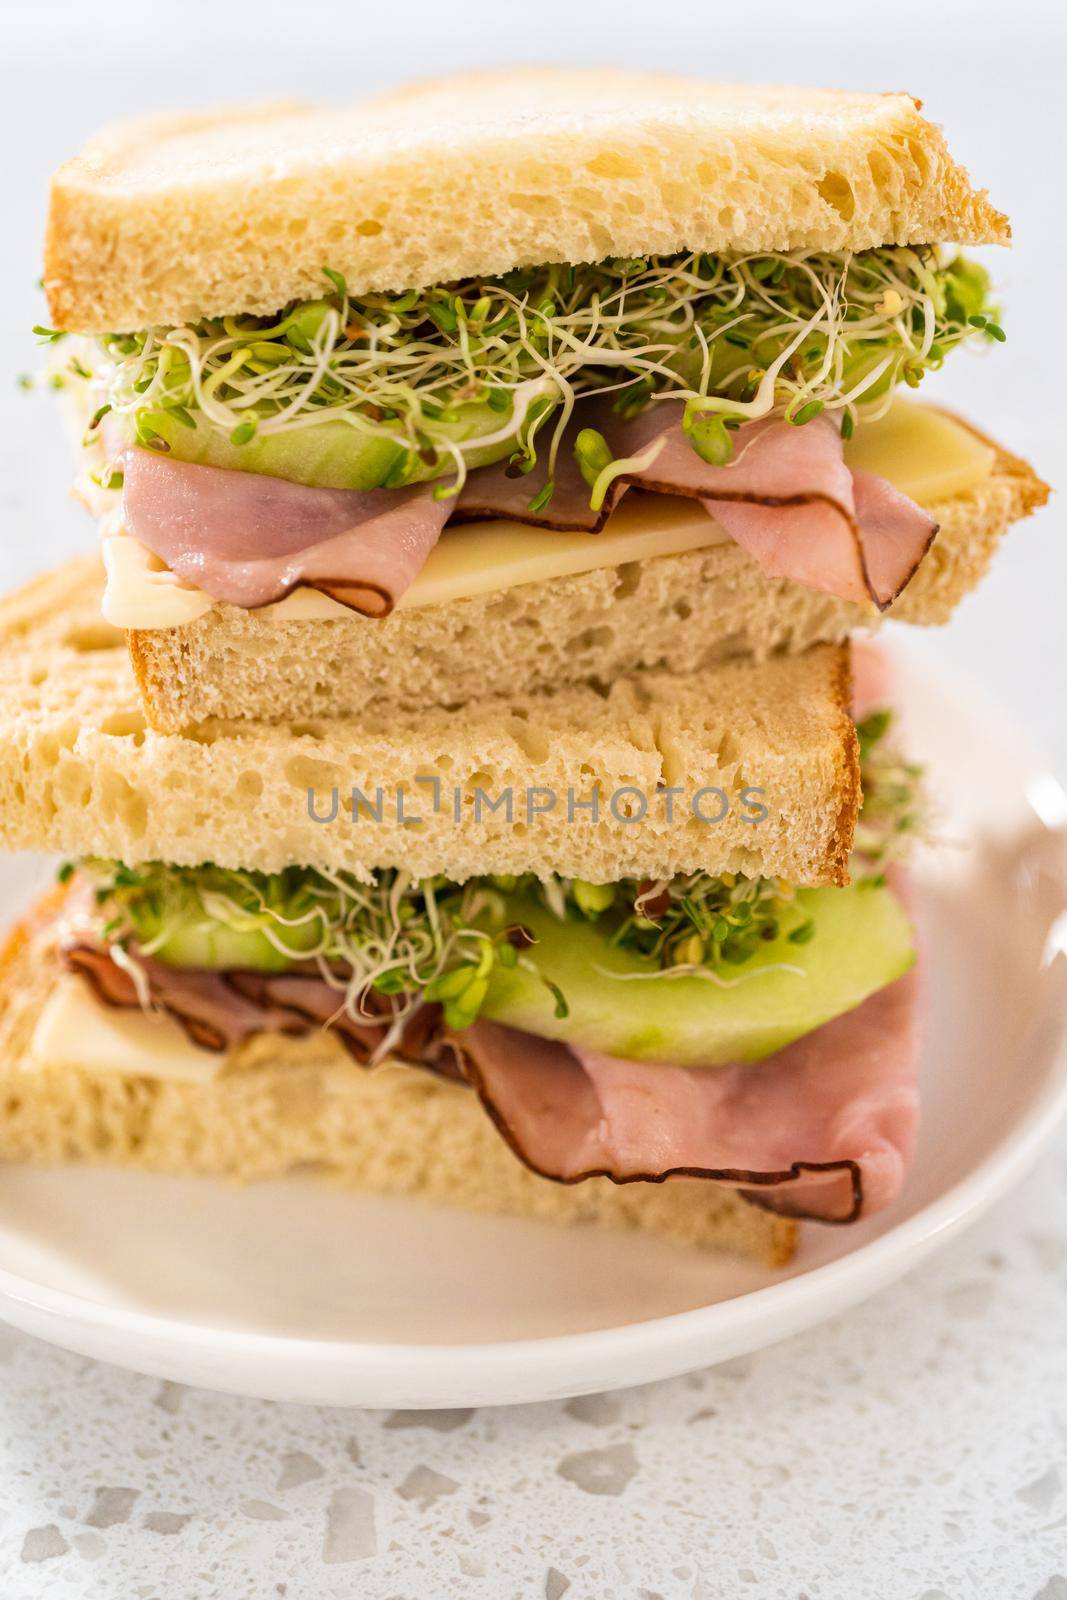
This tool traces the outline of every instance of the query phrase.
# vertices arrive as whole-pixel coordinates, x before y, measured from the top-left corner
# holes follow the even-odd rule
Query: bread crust
[[[271,314],[291,299],[320,295],[324,262],[345,275],[353,292],[417,287],[554,260],[575,262],[685,250],[855,250],[883,244],[1008,242],[1009,224],[950,156],[942,134],[909,95],[712,84],[656,72],[533,70],[460,75],[411,86],[348,110],[264,105],[140,119],[104,129],[54,177],[46,235],[44,280],[54,326],[84,332],[122,331],[241,311]]]
[[[414,1194],[439,1204],[553,1221],[640,1230],[677,1242],[750,1256],[772,1267],[785,1266],[794,1251],[797,1224],[762,1210],[728,1190],[696,1181],[618,1186],[599,1178],[569,1187],[537,1178],[512,1155],[471,1093],[409,1068],[384,1068],[371,1074],[355,1065],[328,1032],[297,1040],[259,1037],[231,1054],[218,1077],[204,1085],[87,1072],[76,1063],[41,1068],[29,1050],[43,1004],[60,974],[44,908],[13,929],[0,952],[0,1148],[0,1160],[42,1164],[74,1161],[163,1173],[251,1181],[282,1176],[298,1168],[364,1192]]]
[[[917,573],[887,613],[890,618],[915,624],[929,626],[947,623],[958,603],[982,581],[1006,531],[1016,522],[1025,519],[1047,503],[1051,490],[1030,463],[948,408],[940,407],[944,414],[963,427],[994,452],[994,468],[988,481],[948,500],[933,503],[928,509],[939,524],[939,532]]]

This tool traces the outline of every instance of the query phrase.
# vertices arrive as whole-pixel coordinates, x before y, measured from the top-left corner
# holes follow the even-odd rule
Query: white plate
[[[641,1238],[435,1210],[413,1201],[353,1196],[296,1180],[237,1191],[199,1180],[171,1180],[120,1172],[0,1170],[0,1313],[14,1325],[82,1353],[192,1384],[291,1401],[397,1407],[459,1406],[536,1400],[648,1381],[749,1351],[816,1324],[889,1283],[984,1210],[1030,1166],[1067,1106],[1067,834],[1067,799],[1017,742],[912,644],[901,659],[911,749],[929,764],[945,847],[920,863],[929,961],[929,1017],[923,1069],[924,1121],[917,1157],[903,1196],[890,1211],[848,1230],[806,1226],[796,1259],[785,1275]],[[26,878],[26,863],[6,863],[7,904]]]

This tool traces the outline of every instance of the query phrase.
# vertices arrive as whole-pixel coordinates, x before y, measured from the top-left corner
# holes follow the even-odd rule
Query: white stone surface
[[[130,1375],[0,1331],[0,1594],[23,1600],[469,1600],[740,1600],[1066,1600],[1067,1572],[1067,1139],[999,1213],[901,1284],[820,1330],[710,1371],[622,1393],[509,1409],[423,1413],[358,1412],[276,1405],[224,1397]]]
[[[834,1324],[732,1366],[620,1395],[505,1411],[388,1415],[281,1407],[187,1391],[86,1362],[0,1330],[0,1594],[7,1600],[448,1600],[451,1596],[610,1600],[1067,1600],[1067,1141],[991,1220],[905,1282]],[[626,60],[716,74],[911,89],[949,129],[953,145],[1014,217],[1017,250],[993,261],[1003,285],[1010,344],[986,361],[952,361],[937,391],[1057,478],[1065,452],[1060,313],[1066,233],[1055,147],[1063,132],[1064,10],[1033,0],[1005,8],[979,0],[867,7],[831,0],[722,7],[686,0],[662,7],[498,0],[490,9],[408,3],[403,9],[306,0],[301,5],[109,2],[9,6],[0,18],[5,241],[0,257],[0,494],[2,587],[86,543],[90,530],[66,500],[67,464],[45,400],[18,395],[10,379],[36,359],[25,329],[45,314],[33,289],[47,173],[102,117],[189,102],[295,93],[337,99],[398,78],[502,59]],[[1055,506],[1009,540],[991,581],[938,641],[945,656],[973,673],[1067,769],[1062,653],[1067,547]]]

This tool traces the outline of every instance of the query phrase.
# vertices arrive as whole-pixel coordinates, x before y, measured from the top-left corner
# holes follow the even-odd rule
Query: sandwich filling
[[[789,1212],[843,1221],[891,1199],[901,1179],[916,1119],[914,938],[900,896],[899,859],[918,822],[917,773],[894,753],[884,712],[860,723],[867,797],[848,889],[803,889],[774,880],[698,874],[657,883],[479,879],[462,885],[382,873],[372,885],[305,868],[274,875],[156,864],[136,869],[92,860],[65,870],[68,892],[57,935],[62,961],[104,1006],[175,1021],[196,1048],[226,1063],[247,1039],[263,1033],[299,1037],[325,1027],[361,1066],[396,1059],[473,1088],[516,1154],[544,1176],[571,1183],[598,1173],[624,1183],[686,1173],[737,1185]]]
[[[989,310],[987,275],[966,258],[943,259],[932,249],[901,247],[842,254],[693,255],[538,268],[404,295],[350,296],[341,276],[325,268],[323,298],[286,307],[275,319],[236,316],[79,342],[66,372],[86,387],[101,485],[123,490],[122,527],[164,568],[216,600],[256,608],[308,587],[367,617],[388,615],[418,577],[447,523],[505,518],[560,532],[596,533],[629,489],[689,497],[771,574],[884,610],[908,583],[937,531],[932,518],[879,475],[848,468],[842,449],[855,432],[884,413],[899,385],[914,387],[964,340],[1004,337]]]

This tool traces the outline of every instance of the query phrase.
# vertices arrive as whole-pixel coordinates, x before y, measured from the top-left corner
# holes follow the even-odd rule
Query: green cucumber
[[[153,953],[157,959],[171,966],[212,970],[242,968],[270,972],[283,971],[292,965],[292,959],[283,954],[260,930],[269,918],[248,918],[246,926],[239,928],[206,918],[193,920],[175,930]],[[322,923],[318,918],[294,927],[282,928],[271,918],[274,935],[290,948],[293,958],[319,945],[322,935]]]
[[[743,965],[720,969],[726,987],[704,977],[618,977],[622,974],[656,974],[655,962],[633,951],[611,945],[606,928],[577,920],[562,922],[536,901],[526,896],[509,898],[507,918],[528,928],[537,941],[525,954],[536,971],[495,966],[480,1015],[525,1031],[630,1060],[702,1066],[758,1061],[855,1006],[908,970],[916,959],[912,930],[903,907],[888,887],[858,886],[799,890],[793,912],[782,919],[780,934]],[[815,935],[802,945],[789,941],[790,930],[813,918]],[[558,1017],[555,998],[538,974],[563,991],[568,1011]]]
[[[453,458],[441,448],[433,461],[422,459],[402,442],[383,435],[382,429],[363,425],[358,418],[325,420],[275,433],[256,434],[245,443],[234,443],[231,436],[194,412],[185,412],[186,421],[165,410],[147,410],[124,423],[129,444],[149,444],[155,434],[166,447],[166,455],[181,461],[261,474],[315,487],[356,490],[392,487],[449,476],[454,470]],[[498,433],[507,419],[485,402],[468,402],[455,407],[455,421],[435,424],[435,433],[456,443],[474,443],[464,453],[469,471],[505,458],[515,449],[521,427],[490,445],[478,448],[478,437]]]

